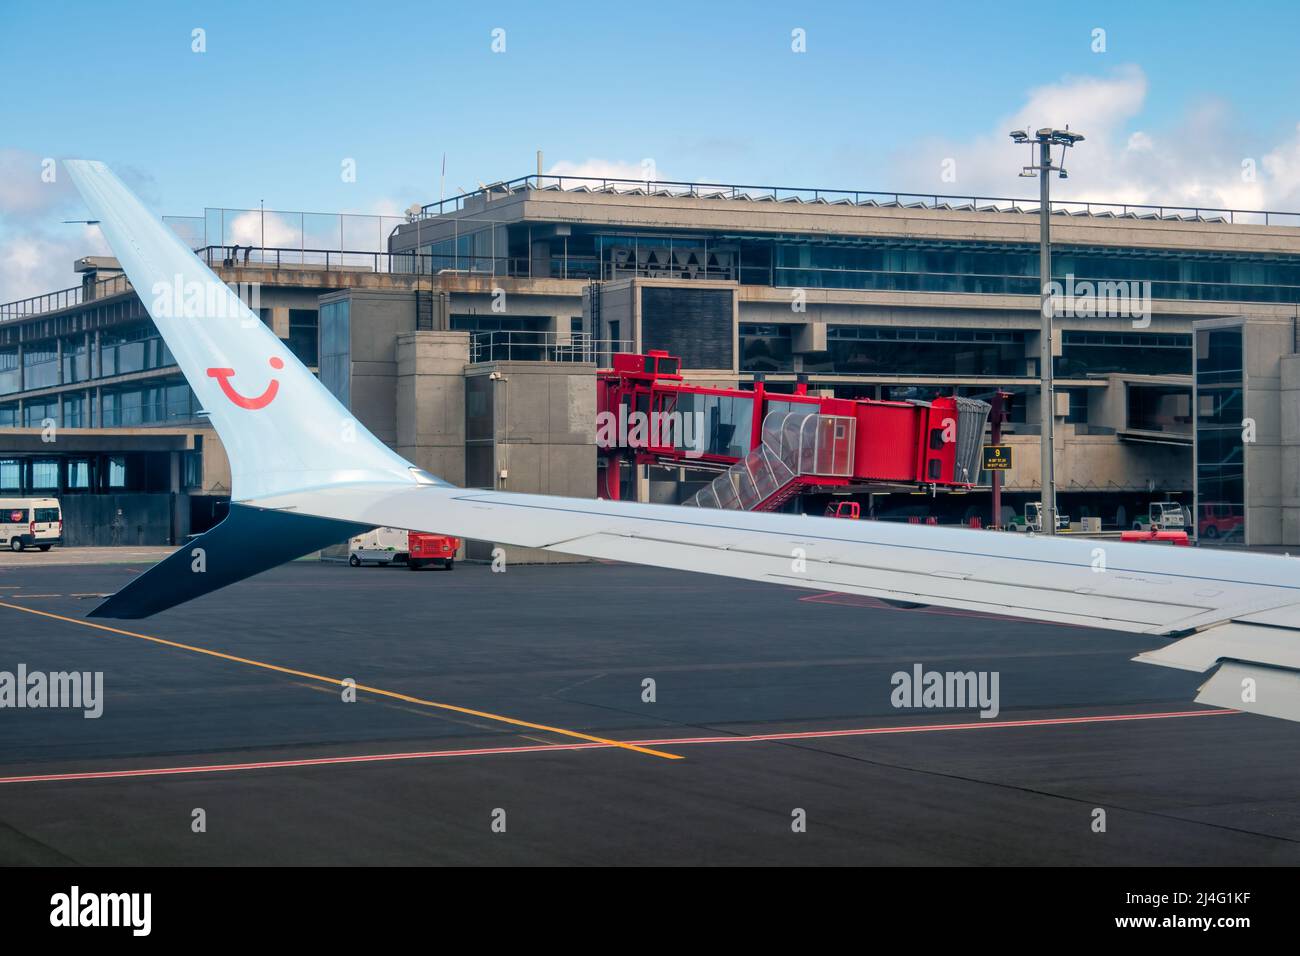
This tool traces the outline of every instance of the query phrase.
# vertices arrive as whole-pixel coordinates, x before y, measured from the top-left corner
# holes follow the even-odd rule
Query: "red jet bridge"
[[[752,391],[687,385],[680,374],[680,359],[658,350],[643,354],[615,353],[612,369],[597,373],[597,444],[603,470],[599,483],[600,498],[619,499],[622,462],[711,470],[719,475],[685,505],[773,512],[797,495],[811,489],[864,485],[883,485],[966,489],[975,483],[989,403],[960,397],[941,397],[927,403],[826,398],[806,395],[806,386],[799,383],[794,394],[770,392],[757,380]]]

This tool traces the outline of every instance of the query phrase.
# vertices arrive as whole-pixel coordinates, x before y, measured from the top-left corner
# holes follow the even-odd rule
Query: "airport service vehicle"
[[[367,563],[385,566],[404,563],[412,571],[435,565],[450,570],[454,569],[455,556],[461,543],[456,537],[385,527],[380,527],[353,537],[349,542],[349,564],[355,568]]]
[[[1226,538],[1239,534],[1244,523],[1243,516],[1235,511],[1234,507],[1226,504],[1201,504],[1197,525],[1198,536],[1210,540]]]
[[[455,556],[461,544],[460,540],[453,536],[410,531],[407,565],[410,570],[419,570],[436,564],[446,570],[454,570]]]
[[[143,618],[375,527],[440,529],[459,537],[548,551],[882,599],[901,606],[931,605],[1146,635],[1150,647],[1135,660],[1205,674],[1197,702],[1300,721],[1300,564],[1281,555],[1107,542],[1105,573],[1096,568],[1097,539],[1035,535],[989,535],[954,527],[842,520],[720,507],[687,507],[455,487],[412,464],[371,434],[209,268],[101,162],[65,161],[64,165],[135,290],[155,290],[141,299],[225,446],[232,473],[231,506],[226,519],[131,581],[90,612],[98,618]],[[162,290],[180,286],[188,307],[177,315]],[[207,551],[206,574],[191,572],[195,545]],[[1247,679],[1255,693],[1240,693]]]
[[[1135,517],[1132,528],[1136,531],[1180,531],[1185,529],[1185,522],[1183,508],[1180,503],[1172,501],[1150,502],[1148,515]]]
[[[349,540],[349,564],[355,568],[367,563],[386,566],[395,563],[405,563],[408,552],[408,532],[403,529],[380,527],[353,537]]]
[[[828,504],[824,514],[825,517],[855,520],[860,519],[861,510],[858,501],[841,501]]]
[[[1041,533],[1042,529],[1042,508],[1040,502],[1028,502],[1024,516],[1016,515],[1004,526],[1004,530],[1011,531]],[[1062,530],[1069,527],[1069,516],[1057,512],[1056,519],[1057,530]]]
[[[13,551],[22,551],[28,548],[36,548],[43,552],[49,551],[52,546],[62,544],[63,524],[60,503],[56,498],[0,498],[0,547],[6,547]]]
[[[1125,542],[1147,542],[1182,547],[1190,547],[1190,542],[1186,530],[1174,530],[1164,531],[1152,528],[1143,530],[1130,530],[1121,532],[1121,540]]]

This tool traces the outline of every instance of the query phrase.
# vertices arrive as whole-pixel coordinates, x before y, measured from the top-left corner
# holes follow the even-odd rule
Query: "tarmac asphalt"
[[[0,708],[0,864],[1067,864],[1296,865],[1300,856],[1300,725],[1194,705],[1199,676],[1130,662],[1158,639],[931,609],[897,610],[863,599],[620,565],[511,567],[502,575],[475,564],[421,572],[298,562],[144,621],[86,620],[92,606],[148,565],[144,553],[136,562],[57,565],[10,555],[0,565],[0,672],[102,671],[102,716],[86,720],[81,709]],[[1000,712],[987,720],[974,708],[895,707],[892,675],[926,670],[997,674]]]

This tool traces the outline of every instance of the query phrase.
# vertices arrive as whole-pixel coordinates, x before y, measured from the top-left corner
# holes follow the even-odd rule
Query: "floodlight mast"
[[[1020,175],[1024,177],[1040,176],[1040,313],[1041,319],[1040,342],[1040,471],[1042,534],[1055,535],[1057,531],[1057,509],[1054,459],[1053,320],[1053,302],[1051,294],[1050,199],[1050,173],[1055,172],[1062,178],[1067,178],[1064,163],[1065,150],[1084,139],[1082,135],[1070,131],[1068,126],[1063,130],[1043,128],[1031,135],[1027,130],[1015,130],[1009,134],[1014,143],[1038,146],[1038,161],[1023,168]],[[1052,161],[1051,147],[1061,145],[1061,162],[1055,166]]]

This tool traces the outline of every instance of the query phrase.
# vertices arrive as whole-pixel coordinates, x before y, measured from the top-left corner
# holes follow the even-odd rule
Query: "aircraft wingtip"
[[[64,169],[79,187],[83,178],[102,176],[108,173],[108,168],[102,161],[87,159],[65,159],[61,161]]]

